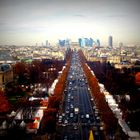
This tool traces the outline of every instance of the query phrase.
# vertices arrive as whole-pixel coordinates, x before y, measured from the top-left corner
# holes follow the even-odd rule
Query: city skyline
[[[99,0],[101,1],[95,0],[70,0],[72,1],[64,0],[53,0],[49,1],[43,0],[38,1],[36,0],[1,0],[0,3],[0,45],[33,45],[36,43],[45,43],[45,39],[52,43],[53,42],[58,42],[58,39],[66,38],[70,38],[74,41],[78,41],[78,37],[96,38],[100,39],[102,45],[108,45],[108,36],[113,36],[113,43],[118,45],[120,41],[124,44],[132,45],[136,45],[140,44],[140,33],[139,35],[140,27],[139,28],[140,20],[140,0]]]

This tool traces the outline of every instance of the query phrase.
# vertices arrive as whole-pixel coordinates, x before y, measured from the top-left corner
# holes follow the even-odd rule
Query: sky
[[[135,45],[140,44],[140,0],[0,0],[0,45],[34,45],[37,43],[43,44],[47,40],[51,43],[58,42],[58,39],[63,39],[68,38],[76,42],[78,38],[83,37],[90,38],[91,36],[94,40],[99,39],[102,45],[108,45],[108,38],[111,34],[113,37],[113,43],[117,45],[120,41],[127,45]]]

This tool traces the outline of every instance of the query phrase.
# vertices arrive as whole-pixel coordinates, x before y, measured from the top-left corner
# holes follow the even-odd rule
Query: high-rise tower
[[[97,42],[97,47],[100,47],[100,40],[98,38],[96,42]]]
[[[108,42],[108,46],[111,47],[113,47],[113,40],[112,36],[109,36]]]

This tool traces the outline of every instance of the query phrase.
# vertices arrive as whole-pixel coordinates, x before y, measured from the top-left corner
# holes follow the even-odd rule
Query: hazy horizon
[[[132,44],[136,45],[140,44],[140,11],[140,0],[70,0],[72,1],[66,0],[0,0],[0,45],[35,45],[35,43],[45,43],[46,39],[51,43],[56,42],[60,39],[64,39],[69,38],[73,41],[77,41],[78,37],[91,37],[96,40],[96,39],[100,39],[102,45],[108,45],[108,36],[113,35],[113,44],[118,44],[119,42],[123,42],[123,44],[132,45]]]

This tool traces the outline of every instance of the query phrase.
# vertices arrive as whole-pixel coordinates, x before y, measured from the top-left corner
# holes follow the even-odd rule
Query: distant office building
[[[79,37],[78,42],[80,47],[82,47],[82,39],[80,38]]]
[[[65,42],[65,46],[70,47],[70,43],[71,45],[70,40],[71,39],[66,39]]]
[[[92,47],[93,46],[93,42],[94,42],[92,38],[79,38],[78,40],[80,48],[81,47],[86,47],[84,46],[88,47]]]
[[[65,40],[59,40],[59,46],[64,47],[65,45]]]
[[[119,44],[120,49],[122,46],[123,48],[123,43],[121,41]]]
[[[89,46],[89,39],[88,38],[84,38],[85,46]]]
[[[48,44],[48,40],[46,40],[46,47],[48,47],[49,43]]]
[[[94,42],[92,38],[85,38],[85,46],[90,47],[94,46],[93,45],[93,41]]]
[[[85,46],[85,42],[84,38],[80,38],[78,39],[79,45],[80,47],[84,47]]]
[[[100,47],[100,40],[98,38],[96,43],[97,45],[97,47]]]
[[[97,43],[94,39],[93,42],[93,46],[97,46]]]
[[[108,43],[109,47],[113,47],[113,40],[112,36],[109,36]]]
[[[70,45],[70,39],[66,39],[62,40],[59,40],[59,44],[58,42],[59,46],[64,47],[69,47]]]
[[[92,38],[89,39],[89,45],[88,43],[89,47],[91,47],[93,46],[93,42],[94,42]]]

